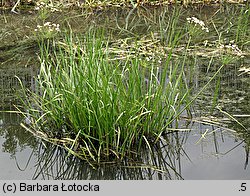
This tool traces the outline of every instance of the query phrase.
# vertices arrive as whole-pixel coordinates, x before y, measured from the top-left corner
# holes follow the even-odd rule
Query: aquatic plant
[[[248,4],[245,9],[241,9],[239,14],[238,15],[236,24],[237,28],[235,35],[235,39],[236,43],[238,43],[244,46],[245,45],[247,44],[248,46],[250,43],[250,42],[245,40],[249,40],[250,36],[249,30],[250,14],[250,7]]]
[[[194,26],[198,25],[202,28],[200,29],[203,30],[208,33],[209,31],[209,29],[208,29],[203,21],[198,19],[199,18],[197,18],[193,16],[194,17],[188,17],[187,19],[188,23],[194,24]]]
[[[146,145],[150,152],[154,144],[158,142],[163,134],[173,130],[171,126],[178,126],[178,120],[181,114],[190,115],[190,107],[193,102],[209,84],[207,84],[196,94],[191,97],[184,69],[190,50],[190,43],[197,34],[207,33],[208,30],[204,22],[194,23],[198,21],[191,17],[185,31],[170,31],[164,38],[164,33],[160,32],[160,38],[168,47],[162,49],[162,55],[155,55],[162,46],[151,47],[152,43],[148,47],[145,40],[135,39],[124,47],[114,48],[114,41],[110,42],[104,35],[104,30],[91,29],[82,36],[76,36],[72,31],[65,33],[64,39],[41,39],[40,46],[40,71],[37,78],[37,88],[35,92],[28,91],[24,89],[23,108],[18,108],[29,120],[28,124],[21,125],[38,137],[63,147],[72,154],[90,162],[97,162],[115,157],[119,159],[136,154]],[[182,50],[182,56],[173,58],[173,54],[181,38],[188,38]],[[167,28],[163,22],[160,30],[164,30],[165,26],[169,31],[171,26],[177,29],[178,19],[170,18],[171,24]],[[212,81],[222,68],[224,63],[208,82]],[[50,25],[57,29],[57,25],[49,23],[46,27]],[[175,10],[175,15],[179,16],[179,11]],[[158,42],[157,38],[150,36]]]
[[[180,20],[180,17],[182,13],[182,8],[174,7],[170,15],[169,12],[171,10],[168,10],[164,9],[160,14],[159,18],[157,22],[160,34],[161,41],[165,42],[166,44],[164,45],[168,45],[170,47],[176,46],[182,37],[183,33],[183,28],[180,28],[181,25],[179,24]]]
[[[37,28],[34,29],[36,38],[39,40],[51,38],[61,31],[60,29],[60,25],[58,24],[53,23],[49,22],[45,22],[43,25],[37,25]]]
[[[72,153],[84,159],[98,161],[104,157],[114,156],[121,159],[126,155],[133,153],[141,149],[142,145],[148,145],[165,132],[172,122],[178,119],[188,98],[189,90],[185,84],[182,63],[172,61],[171,51],[167,56],[163,64],[158,65],[146,60],[130,57],[122,61],[118,60],[112,60],[112,54],[109,54],[108,41],[104,40],[103,35],[91,30],[83,39],[67,35],[61,42],[51,41],[43,42],[40,47],[41,53],[40,57],[41,66],[37,81],[38,87],[38,93],[32,93],[23,102],[30,118],[30,126],[23,125],[34,133],[48,140],[62,145]]]

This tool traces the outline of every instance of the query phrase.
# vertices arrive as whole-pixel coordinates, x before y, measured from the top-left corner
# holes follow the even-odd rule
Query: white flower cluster
[[[37,10],[48,9],[52,12],[58,12],[62,11],[60,10],[55,6],[51,3],[46,3],[42,1],[41,2],[37,2],[36,5],[37,6],[33,9]]]
[[[201,29],[205,31],[205,32],[209,32],[209,30],[205,25],[205,23],[201,20],[199,20],[199,19],[195,17],[190,17],[192,18],[187,18],[187,21],[190,23],[194,23],[195,26],[198,25],[202,28]]]
[[[59,24],[55,24],[50,22],[45,22],[43,26],[39,25],[36,26],[38,27],[34,30],[37,32],[38,31],[42,31],[42,32],[46,31],[51,32],[60,32],[60,26]]]

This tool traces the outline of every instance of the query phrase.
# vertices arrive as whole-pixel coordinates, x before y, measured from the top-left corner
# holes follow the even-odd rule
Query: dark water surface
[[[220,74],[220,89],[218,99],[218,103],[223,110],[229,112],[248,129],[244,130],[237,123],[224,116],[215,117],[207,114],[216,109],[211,107],[211,96],[219,80],[212,82],[205,92],[200,95],[193,107],[193,119],[183,119],[179,126],[183,131],[174,132],[162,136],[161,141],[151,154],[146,150],[137,162],[125,161],[121,163],[104,163],[95,168],[87,163],[69,155],[62,149],[46,144],[35,138],[21,127],[20,123],[28,120],[17,114],[2,111],[11,111],[15,109],[13,105],[18,104],[17,92],[21,87],[16,77],[17,75],[27,88],[35,89],[34,77],[36,72],[34,65],[38,48],[25,41],[24,34],[29,37],[32,33],[27,30],[36,24],[33,14],[21,16],[15,22],[13,16],[3,13],[0,17],[0,109],[0,163],[0,179],[8,180],[15,179],[131,179],[208,179],[217,180],[226,179],[250,179],[250,167],[248,163],[250,144],[250,97],[249,88],[250,81],[249,74],[243,74],[239,71],[240,67],[250,64],[249,55],[226,66]],[[196,74],[187,71],[187,77],[190,76],[190,86],[200,89],[208,80],[216,70],[217,62],[208,70],[209,63],[207,59],[198,61],[198,66],[192,68]],[[183,18],[190,16],[195,13],[205,20],[214,15],[219,15],[214,20],[218,26],[222,26],[228,16],[233,14],[238,8],[233,7],[229,8],[214,7],[195,10],[185,10]],[[122,12],[111,12],[107,11],[106,15],[116,18],[120,26],[127,26]],[[100,18],[104,13],[100,12],[85,17],[88,22],[103,25]],[[153,28],[140,17],[140,23],[134,29],[142,33],[148,29]],[[72,28],[79,26],[80,18],[72,16]],[[22,23],[23,28],[13,30],[17,22]],[[13,44],[7,47],[9,37],[12,37]],[[17,40],[23,40],[23,44],[14,46]],[[51,17],[56,22],[60,21],[60,16]],[[80,25],[79,31],[86,29],[86,25]],[[190,58],[190,62],[198,60]],[[146,13],[151,16],[156,13]],[[97,20],[92,20],[93,15]],[[130,29],[130,33],[135,30]],[[216,120],[219,124],[214,124]],[[229,32],[229,41],[231,36]]]

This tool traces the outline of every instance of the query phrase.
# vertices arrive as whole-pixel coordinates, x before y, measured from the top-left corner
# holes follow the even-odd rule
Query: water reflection
[[[37,148],[37,140],[29,133],[20,127],[19,122],[23,119],[16,114],[10,113],[4,113],[0,112],[0,118],[2,122],[0,126],[0,146],[1,150],[0,163],[0,168],[1,172],[0,175],[0,179],[24,179],[31,178],[34,171],[33,166],[34,168],[34,158],[33,153]],[[9,107],[3,109],[14,109]]]
[[[250,179],[248,163],[249,151],[249,146],[238,136],[234,132],[211,125],[192,123],[187,127],[192,129],[192,131],[186,131],[182,133],[176,132],[162,136],[160,142],[155,145],[151,154],[149,149],[145,149],[138,157],[133,160],[125,160],[121,162],[116,162],[102,163],[98,165],[91,166],[87,163],[67,154],[63,149],[49,145],[45,148],[41,143],[39,150],[37,167],[33,179],[86,179],[91,180],[102,179],[109,180],[113,179],[148,180],[193,179]]]
[[[1,174],[0,175],[0,179],[26,179],[29,175],[31,178],[33,170],[32,171],[33,166],[30,165],[31,160],[35,160],[31,153],[37,149],[37,140],[29,133],[18,125],[23,121],[23,117],[17,114],[9,111],[15,111],[14,104],[18,104],[18,99],[17,92],[20,88],[20,84],[17,77],[23,82],[24,86],[30,88],[34,88],[34,68],[27,68],[13,69],[0,69],[0,144],[1,148],[0,165]]]
[[[176,152],[176,148],[171,144],[161,142],[153,148],[151,153],[149,149],[144,149],[142,153],[132,159],[119,162],[116,161],[112,162],[104,162],[97,165],[90,165],[89,163],[82,161],[75,157],[71,156],[64,150],[60,148],[54,146],[48,145],[45,149],[43,144],[40,146],[39,151],[38,162],[35,174],[34,175],[34,179],[90,179],[94,180],[98,179],[111,180],[115,179],[119,180],[126,179],[141,180],[145,179],[149,180],[156,179],[182,179],[179,169],[180,163],[180,156],[179,152]],[[170,141],[174,143],[174,140]],[[178,151],[181,150],[177,148]]]

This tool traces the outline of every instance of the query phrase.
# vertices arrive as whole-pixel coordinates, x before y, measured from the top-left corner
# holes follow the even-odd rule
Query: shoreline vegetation
[[[214,18],[203,20],[194,16],[182,17],[182,6],[173,6],[172,10],[162,11],[156,18],[153,14],[148,16],[142,12],[129,11],[121,22],[115,21],[115,27],[106,28],[95,23],[88,22],[85,31],[76,32],[70,20],[74,17],[67,16],[59,25],[58,16],[63,17],[60,11],[60,4],[52,4],[59,1],[48,1],[44,3],[33,4],[27,0],[37,12],[37,19],[32,25],[32,35],[27,36],[32,38],[32,44],[37,44],[39,71],[35,79],[36,89],[28,89],[23,85],[19,95],[21,104],[16,106],[17,111],[24,116],[24,122],[20,125],[39,138],[66,149],[69,153],[92,164],[100,163],[104,161],[130,159],[134,161],[143,149],[153,154],[153,148],[159,141],[168,146],[167,136],[172,133],[190,131],[179,127],[180,118],[192,119],[194,112],[193,103],[215,79],[217,84],[211,96],[210,115],[215,109],[228,118],[233,117],[222,109],[217,102],[220,90],[219,77],[225,66],[230,66],[232,62],[249,57],[249,24],[250,14],[247,6],[240,10],[234,10],[238,18],[232,17],[222,24],[214,24]],[[204,59],[207,66],[207,73],[212,72],[205,84],[198,89],[191,86],[194,68],[199,66],[198,58]],[[177,3],[186,5],[190,3],[236,3],[236,1],[174,1]],[[90,6],[109,5],[109,1],[86,1]],[[136,19],[143,21],[148,28],[137,34],[134,29],[140,30],[141,26],[137,24]],[[140,1],[135,3],[128,1],[129,5],[135,8],[152,1]],[[11,7],[12,11],[17,13],[20,5],[16,2]],[[230,118],[237,124],[246,129],[241,123],[234,118]],[[111,1],[114,6],[120,5],[120,1]],[[54,21],[51,13],[59,13]],[[237,3],[246,3],[246,1],[237,1]],[[191,71],[187,74],[187,66]],[[169,0],[162,3],[170,4]],[[80,15],[88,18],[88,15]],[[155,29],[149,29],[154,25]],[[22,81],[17,77],[21,85]],[[107,20],[105,24],[110,24]]]
[[[110,7],[133,7],[133,8],[141,6],[155,6],[172,5],[176,4],[185,6],[194,5],[207,5],[224,4],[228,3],[229,4],[244,4],[248,3],[247,0],[159,0],[104,0],[68,0],[70,1],[62,0],[1,0],[0,3],[0,9],[11,9],[11,11],[16,12],[17,9],[28,9],[31,7],[38,6],[38,7],[44,3],[53,5],[58,8],[76,7],[85,8],[93,8],[97,7],[101,8]]]

